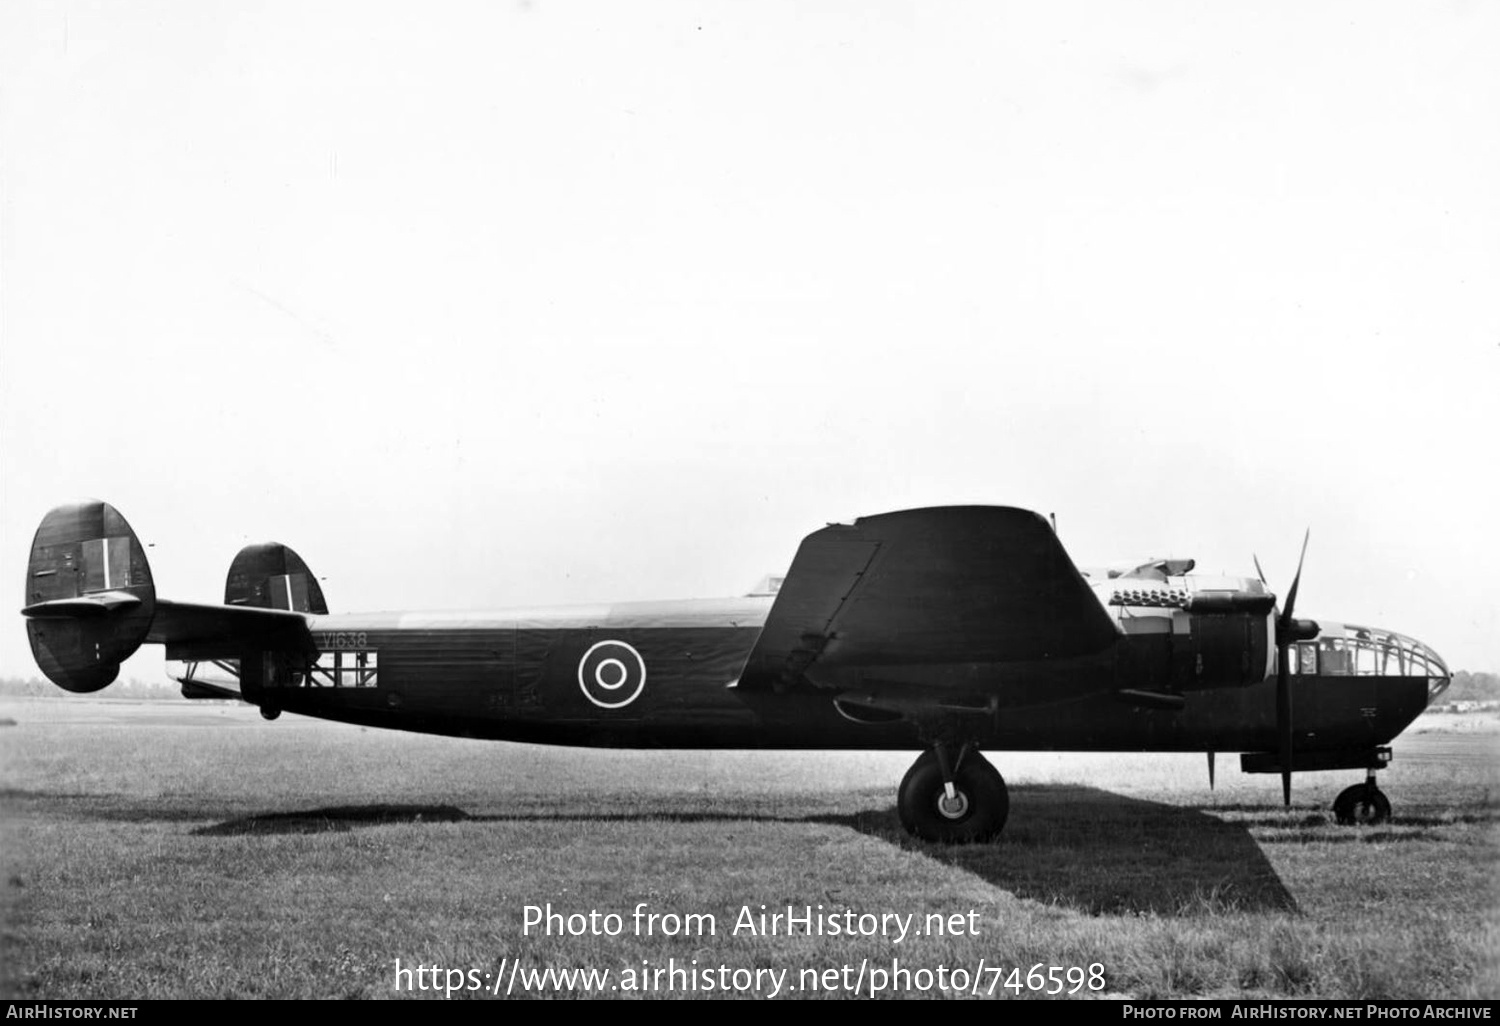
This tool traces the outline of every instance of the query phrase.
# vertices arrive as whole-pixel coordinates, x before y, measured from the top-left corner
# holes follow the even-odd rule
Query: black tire
[[[898,793],[898,811],[903,825],[908,832],[924,840],[952,844],[980,843],[992,840],[1000,834],[1008,818],[1009,805],[1008,790],[999,772],[976,750],[965,755],[955,775],[956,802],[948,804],[941,770],[934,753],[929,750],[919,757],[904,777]]]
[[[1390,818],[1391,808],[1389,800],[1376,786],[1368,784],[1357,784],[1342,791],[1333,803],[1333,810],[1338,823],[1346,825],[1373,825],[1386,822]]]

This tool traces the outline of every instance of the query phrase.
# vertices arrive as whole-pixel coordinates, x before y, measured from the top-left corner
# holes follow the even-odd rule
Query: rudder
[[[324,615],[328,609],[319,583],[300,556],[287,546],[274,542],[247,546],[238,553],[232,563],[226,581],[224,604],[279,609]]]
[[[75,693],[101,690],[117,677],[121,662],[135,652],[148,635],[155,612],[155,588],[143,547],[125,519],[110,505],[96,499],[56,507],[45,515],[34,536],[28,564],[24,613],[34,659],[45,675],[57,685]]]

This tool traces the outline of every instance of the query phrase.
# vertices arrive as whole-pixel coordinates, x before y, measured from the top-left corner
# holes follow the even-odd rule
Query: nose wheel
[[[957,844],[989,841],[1001,833],[1008,817],[1009,802],[1007,787],[999,772],[977,751],[964,746],[955,760],[950,760],[946,749],[939,746],[922,754],[905,775],[898,793],[898,810],[903,826],[912,834],[926,841]],[[945,771],[944,763],[954,762]]]
[[[1344,825],[1373,825],[1386,822],[1390,818],[1391,808],[1389,800],[1376,786],[1374,775],[1372,773],[1364,783],[1349,787],[1339,794],[1333,805],[1336,821]]]

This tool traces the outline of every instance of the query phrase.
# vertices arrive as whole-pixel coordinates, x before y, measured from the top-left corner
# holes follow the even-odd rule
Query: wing
[[[748,689],[779,689],[855,667],[892,667],[944,664],[1003,664],[1091,655],[1112,646],[1119,633],[1044,519],[1034,512],[1004,507],[938,507],[861,518],[852,525],[832,525],[805,538],[736,686]]]

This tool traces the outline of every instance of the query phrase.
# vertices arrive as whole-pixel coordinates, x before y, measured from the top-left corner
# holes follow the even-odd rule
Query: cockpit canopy
[[[1296,643],[1290,647],[1291,672],[1302,675],[1343,676],[1426,676],[1429,682],[1429,701],[1435,699],[1450,684],[1451,674],[1443,660],[1431,649],[1415,639],[1388,630],[1319,620],[1320,632],[1315,639]]]

